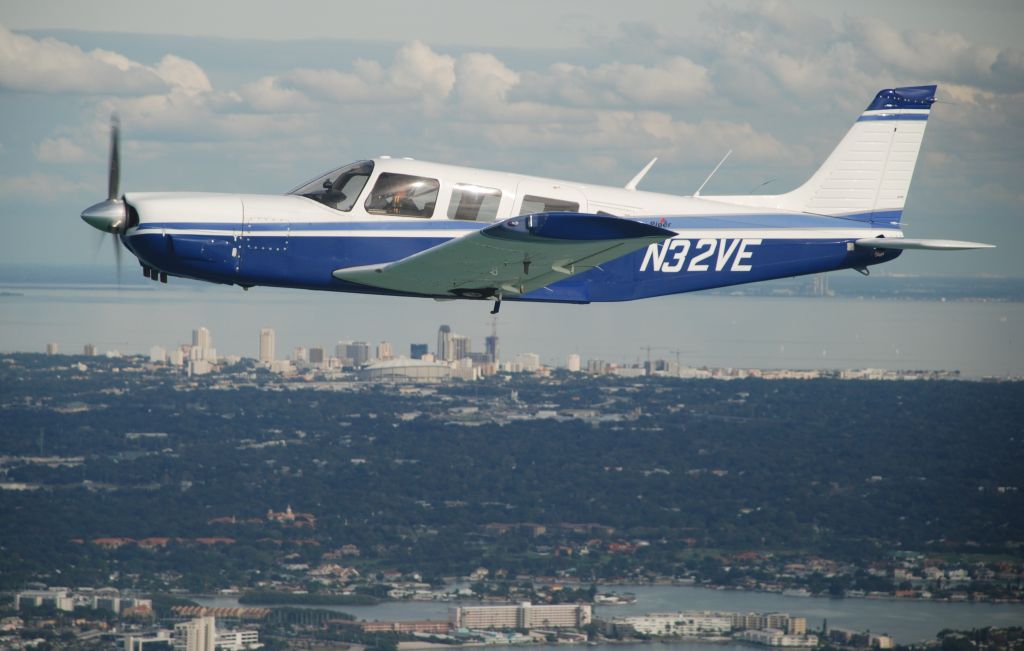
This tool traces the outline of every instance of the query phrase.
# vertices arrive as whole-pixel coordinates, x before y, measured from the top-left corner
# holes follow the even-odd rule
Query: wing
[[[474,298],[524,294],[599,265],[675,235],[673,231],[635,221],[609,216],[569,213],[538,213],[508,219],[394,262],[340,269],[333,272],[334,278],[379,288],[431,296],[458,296]]]

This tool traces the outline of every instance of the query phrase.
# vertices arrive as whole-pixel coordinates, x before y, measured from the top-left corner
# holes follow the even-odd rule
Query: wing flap
[[[345,268],[334,271],[332,276],[342,280],[390,290],[432,296],[454,296],[487,297],[503,293],[525,294],[672,236],[672,231],[635,221],[609,216],[572,213],[541,213],[511,218],[397,261],[384,264]]]

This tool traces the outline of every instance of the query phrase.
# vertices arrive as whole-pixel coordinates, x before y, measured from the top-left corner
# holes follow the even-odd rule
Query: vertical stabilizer
[[[772,196],[732,197],[736,202],[749,205],[768,206],[799,212],[848,218],[883,225],[898,225],[907,196],[937,87],[932,85],[886,89],[879,92],[819,169],[802,185],[789,193]]]
[[[899,222],[910,185],[936,89],[935,85],[881,90],[825,162],[806,183],[795,190],[779,197],[787,207],[810,213],[849,217],[874,222]]]

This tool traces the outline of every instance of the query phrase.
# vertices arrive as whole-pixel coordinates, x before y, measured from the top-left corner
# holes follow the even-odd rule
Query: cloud
[[[62,176],[56,176],[35,172],[29,174],[0,178],[0,197],[7,199],[31,199],[36,201],[51,202],[63,195],[79,193],[90,189],[85,182],[70,180]]]
[[[18,91],[52,94],[113,95],[135,95],[165,90],[168,84],[158,72],[115,53],[97,49],[87,53],[77,47],[52,38],[37,39],[14,33],[0,25],[0,87]]]
[[[95,158],[89,154],[80,145],[65,137],[46,138],[35,147],[35,154],[38,161],[48,163],[77,163],[91,160]]]

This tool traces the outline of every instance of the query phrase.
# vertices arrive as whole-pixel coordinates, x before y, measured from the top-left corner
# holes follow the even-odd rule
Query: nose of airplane
[[[124,201],[119,199],[107,199],[85,209],[81,214],[81,218],[89,225],[101,231],[110,233],[118,231],[125,222],[127,215],[126,205]]]

